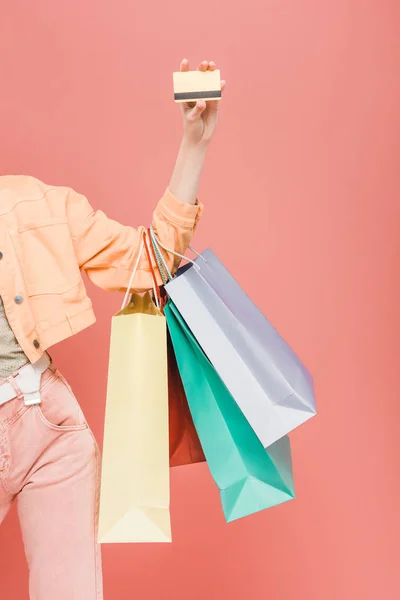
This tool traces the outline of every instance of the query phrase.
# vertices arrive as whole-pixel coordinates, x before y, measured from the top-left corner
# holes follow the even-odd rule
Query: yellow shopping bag
[[[128,305],[112,318],[102,466],[98,542],[103,543],[126,542],[171,542],[169,472],[168,392],[167,369],[167,341],[165,317],[153,302],[150,293],[143,295],[133,294]],[[137,263],[143,249],[143,243]]]

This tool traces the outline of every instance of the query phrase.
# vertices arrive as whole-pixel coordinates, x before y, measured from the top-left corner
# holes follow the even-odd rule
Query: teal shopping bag
[[[169,299],[164,310],[182,380],[193,419],[210,471],[220,491],[223,510],[226,520],[229,522],[295,498],[289,438],[285,436],[265,449],[246,419],[225,385],[202,350],[174,304]]]

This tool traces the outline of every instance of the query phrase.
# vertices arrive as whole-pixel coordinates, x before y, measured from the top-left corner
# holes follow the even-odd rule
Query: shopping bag
[[[212,475],[220,491],[223,510],[225,519],[229,522],[295,498],[289,440],[286,435],[265,449],[225,385],[191,333],[179,312],[172,302],[168,301],[164,310],[193,420]]]
[[[170,466],[174,467],[202,462],[206,460],[195,428],[178,368],[171,340],[169,335],[167,335],[168,377],[169,399],[169,430],[170,452]]]
[[[208,249],[188,264],[181,268],[173,279],[169,273],[165,288],[198,342],[229,390],[253,428],[263,445],[267,447],[315,415],[316,409],[312,377],[298,357],[225,268],[212,250]],[[164,273],[168,272],[160,249],[161,245],[151,229],[153,246],[159,265],[164,265]]]
[[[205,461],[205,457],[195,428],[193,422],[183,386],[170,337],[167,330],[168,383],[169,405],[169,433],[170,455],[170,466],[174,467],[197,463]],[[154,283],[154,295],[157,297],[159,306],[164,308],[167,297],[164,286],[158,287],[154,268],[157,268],[157,261],[151,241],[147,236],[151,233],[146,231],[145,240],[145,247]]]
[[[131,302],[112,318],[101,481],[98,541],[102,543],[117,542],[171,542],[169,472],[168,396],[166,320],[147,292],[144,296],[133,294]]]

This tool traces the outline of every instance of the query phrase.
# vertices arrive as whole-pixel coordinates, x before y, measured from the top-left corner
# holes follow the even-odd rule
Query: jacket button
[[[41,346],[40,345],[39,341],[35,339],[33,342],[34,347],[37,349]]]
[[[22,304],[24,300],[23,296],[19,295],[15,296],[14,300],[16,304]]]

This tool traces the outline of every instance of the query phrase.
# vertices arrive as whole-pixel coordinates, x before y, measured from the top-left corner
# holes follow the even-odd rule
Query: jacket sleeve
[[[141,236],[146,227],[141,226],[137,228],[127,225],[123,225],[109,218],[100,210],[94,210],[84,196],[68,188],[66,204],[67,217],[79,266],[96,286],[108,291],[126,291],[139,252]],[[204,206],[197,200],[195,206],[185,203],[176,198],[168,186],[153,212],[152,225],[161,243],[168,248],[184,255],[192,238]],[[142,292],[152,288],[152,276],[146,253],[143,251],[136,275],[132,284],[132,290]],[[170,270],[174,273],[181,260],[170,253],[162,251]],[[162,284],[158,269],[155,268],[158,284]]]

